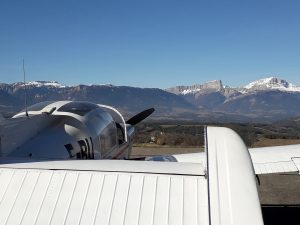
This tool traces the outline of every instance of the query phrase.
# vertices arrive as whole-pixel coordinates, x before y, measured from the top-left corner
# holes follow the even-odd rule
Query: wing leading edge
[[[209,210],[210,220],[211,224],[239,224],[250,225],[254,224],[258,225],[263,224],[262,214],[257,190],[254,170],[248,150],[240,137],[235,132],[228,128],[212,127],[207,127],[206,138],[206,151],[208,186]]]

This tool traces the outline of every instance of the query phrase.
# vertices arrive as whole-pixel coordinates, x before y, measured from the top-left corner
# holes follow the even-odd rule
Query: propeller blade
[[[132,117],[128,120],[127,119],[126,123],[131,125],[135,125],[143,120],[152,114],[155,110],[154,108],[150,108],[148,109],[143,111]]]

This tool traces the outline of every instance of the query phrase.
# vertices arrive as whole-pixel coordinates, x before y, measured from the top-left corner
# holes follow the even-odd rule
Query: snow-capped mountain
[[[250,121],[267,121],[280,119],[300,115],[300,87],[292,84],[282,79],[274,77],[270,77],[255,81],[243,87],[236,88],[223,85],[222,81],[218,80],[211,81],[206,83],[187,86],[179,86],[163,90],[156,88],[140,88],[99,84],[68,86],[63,85],[55,81],[35,81],[26,83],[27,97],[29,105],[42,101],[73,100],[89,101],[99,103],[115,106],[125,112],[137,112],[149,107],[156,107],[156,114],[161,118],[176,118],[188,120],[194,119],[205,121]],[[0,111],[5,112],[15,112],[23,108],[25,92],[24,84],[20,82],[18,83],[8,84],[0,83]]]
[[[297,86],[282,79],[275,77],[269,77],[254,81],[248,84],[243,87],[232,87],[225,85],[223,85],[221,80],[209,81],[203,84],[196,84],[188,86],[180,86],[172,87],[165,90],[178,95],[191,95],[215,92],[221,92],[228,96],[229,95],[236,94],[237,92],[241,94],[247,94],[254,91],[262,91],[275,90],[291,92],[300,92],[300,86]]]
[[[29,81],[31,82],[26,82],[26,88],[27,86],[30,87],[48,87],[52,88],[50,87],[57,88],[65,88],[66,86],[59,83],[60,82],[54,81]],[[18,83],[13,83],[12,86],[15,87],[23,87],[25,84],[22,82],[16,82]]]
[[[267,77],[269,78],[259,79],[261,80],[254,81],[243,87],[248,90],[271,90],[273,89],[283,91],[296,92],[300,92],[300,86],[297,86],[282,79],[275,77]]]
[[[157,88],[142,88],[122,86],[115,86],[108,84],[101,84],[66,86],[54,81],[33,81],[26,83],[26,93],[28,105],[31,105],[39,102],[46,101],[72,100],[87,101],[114,106],[125,112],[137,112],[152,107],[156,107],[156,113],[158,114],[162,112],[172,112],[178,109],[183,110],[195,110],[196,107],[179,96],[169,93]],[[0,83],[0,111],[16,111],[21,110],[24,106],[25,90],[24,83],[20,82],[11,84]]]
[[[212,80],[214,81],[209,81],[203,84],[197,84],[189,86],[179,86],[173,87],[166,89],[169,92],[176,94],[188,95],[189,94],[195,94],[201,92],[207,92],[218,91],[222,91],[223,89],[224,88],[221,80]]]
[[[245,115],[248,114],[254,117],[260,117],[268,115],[277,116],[288,115],[296,115],[300,114],[300,87],[290,83],[285,80],[275,77],[270,77],[254,81],[243,87],[234,87],[224,86],[221,81],[213,81],[203,84],[199,84],[188,86],[179,86],[167,89],[166,91],[176,94],[180,96],[200,109],[229,113],[237,113],[241,115]]]

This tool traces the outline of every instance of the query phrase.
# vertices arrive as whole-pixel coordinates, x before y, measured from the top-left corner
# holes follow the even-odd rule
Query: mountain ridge
[[[119,109],[123,113],[128,114],[140,111],[149,107],[154,107],[157,109],[154,118],[211,121],[242,121],[268,121],[296,116],[300,115],[300,88],[282,79],[275,77],[270,77],[254,81],[243,87],[234,88],[224,85],[221,80],[210,81],[202,84],[198,84],[187,86],[176,86],[165,90],[157,88],[142,88],[126,86],[116,86],[109,84],[94,84],[88,85],[82,84],[70,86],[64,85],[56,81],[33,81],[26,83],[26,89],[29,105],[43,101],[74,100],[89,101],[104,104],[111,105]],[[11,84],[0,83],[0,111],[9,111],[14,112],[20,110],[24,104],[25,86],[21,81]]]
[[[172,93],[185,95],[189,94],[193,94],[205,91],[215,90],[216,91],[223,91],[227,89],[232,90],[239,92],[243,94],[258,90],[277,90],[295,92],[300,92],[300,86],[295,85],[283,79],[279,78],[275,76],[271,76],[271,77],[264,78],[254,81],[253,81],[246,85],[242,87],[231,87],[227,85],[223,85],[223,82],[220,80],[216,80],[208,81],[202,84],[196,84],[184,86],[183,85],[172,87],[165,89],[167,91]]]
[[[212,112],[233,113],[238,116],[245,115],[249,118],[263,118],[267,119],[272,118],[277,119],[290,117],[300,115],[300,87],[277,77],[272,76],[254,81],[243,87],[232,87],[224,85],[221,80],[210,81],[203,84],[196,84],[188,86],[178,86],[166,89],[166,91],[177,94],[199,108],[207,109]]]

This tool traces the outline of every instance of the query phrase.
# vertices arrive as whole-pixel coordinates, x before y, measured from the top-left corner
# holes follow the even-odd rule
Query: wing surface
[[[0,164],[0,224],[38,224],[82,224],[86,225],[99,224],[109,225],[122,224],[126,225],[139,224],[143,225],[162,224],[203,225],[208,224],[208,212],[207,181],[203,175],[204,170],[201,164],[184,164],[160,162],[149,162],[92,160],[94,161],[66,161],[7,164]]]
[[[284,172],[298,172],[299,174],[300,168],[300,145],[289,145],[287,146],[276,146],[272,147],[254,148],[249,149],[256,175],[257,174],[281,173]]]
[[[250,148],[249,151],[252,161],[254,169],[256,174],[266,174],[275,173],[292,172],[296,172],[300,173],[300,145],[289,145],[285,146],[264,147],[260,148]],[[187,162],[194,163],[200,163],[205,164],[206,158],[205,160],[205,155],[204,151],[199,153],[195,153],[185,154],[172,155],[178,162],[189,163]]]

